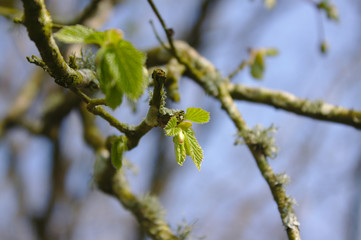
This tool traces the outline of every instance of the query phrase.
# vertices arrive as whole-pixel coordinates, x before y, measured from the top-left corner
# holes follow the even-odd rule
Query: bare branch
[[[234,84],[230,83],[227,87],[229,92],[234,99],[264,104],[278,108],[304,116],[310,117],[315,119],[339,123],[345,124],[361,130],[361,112],[356,110],[348,109],[326,103],[320,100],[312,101],[305,99],[298,98],[295,96],[289,93],[257,87],[251,87],[240,84]]]

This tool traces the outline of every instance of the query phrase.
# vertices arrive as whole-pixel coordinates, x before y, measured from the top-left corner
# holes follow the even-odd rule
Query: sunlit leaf
[[[251,65],[251,74],[254,78],[258,79],[262,79],[265,69],[264,57],[265,53],[260,51],[256,53],[253,63]]]
[[[143,75],[143,66],[145,59],[144,54],[137,50],[127,41],[122,40],[115,44],[110,44],[103,47],[99,50],[96,57],[97,71],[101,89],[106,96],[107,104],[114,109],[116,107],[121,103],[121,96],[124,94],[130,99],[134,100],[140,97],[144,90],[145,86],[145,79]],[[118,97],[116,99],[112,99],[113,95]],[[120,94],[115,94],[117,90]]]
[[[176,143],[174,143],[174,146],[176,158],[178,164],[182,166],[184,162],[186,157],[186,153],[185,149],[184,144]]]
[[[175,116],[171,118],[168,122],[165,128],[164,129],[165,131],[167,136],[174,136],[178,134],[181,130],[178,126],[177,128],[177,119]]]
[[[120,75],[117,68],[112,67],[115,63],[115,57],[114,53],[110,50],[106,48],[103,48],[98,51],[96,60],[97,66],[97,73],[100,85],[102,91],[106,97],[106,102],[108,106],[114,109],[121,104],[122,100],[123,92],[118,83],[116,82]]]
[[[68,26],[64,27],[56,33],[54,35],[55,38],[60,41],[66,43],[86,43],[86,38],[93,34],[97,33],[94,29],[81,25],[74,25],[72,26]]]
[[[192,123],[188,121],[184,121],[180,123],[179,122],[178,127],[184,130],[188,129],[188,128],[192,127]]]
[[[184,118],[187,120],[197,123],[205,123],[209,121],[210,117],[210,113],[200,108],[196,108],[192,107],[191,108],[187,108],[187,110]]]
[[[203,158],[203,151],[196,138],[195,135],[194,131],[190,128],[185,131],[184,130],[185,136],[185,141],[184,143],[186,150],[192,159],[194,163],[198,169],[200,171]],[[189,148],[188,150],[186,149]]]

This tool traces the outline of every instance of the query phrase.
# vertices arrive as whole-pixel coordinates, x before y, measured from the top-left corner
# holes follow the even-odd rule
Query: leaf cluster
[[[187,110],[183,120],[179,124],[176,116],[172,117],[164,129],[167,136],[173,136],[174,147],[177,163],[182,166],[184,162],[187,155],[191,157],[198,170],[200,170],[201,165],[203,158],[203,151],[196,138],[194,132],[191,128],[192,124],[190,121],[197,123],[205,123],[209,121],[210,117],[208,112],[200,108],[195,108],[187,108]]]
[[[101,90],[105,94],[106,104],[114,110],[122,101],[123,95],[126,95],[130,99],[135,100],[139,98],[143,92],[146,85],[147,77],[143,72],[143,66],[145,62],[145,55],[134,47],[130,42],[123,40],[123,33],[118,29],[111,29],[101,32],[95,30],[81,25],[76,25],[72,26],[68,26],[63,28],[54,35],[56,39],[65,43],[76,43],[95,44],[100,46],[100,48],[96,54],[95,61],[97,75],[100,85]]]

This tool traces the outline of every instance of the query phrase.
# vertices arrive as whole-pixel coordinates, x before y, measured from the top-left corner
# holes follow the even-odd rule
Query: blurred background
[[[357,0],[334,0],[340,15],[339,23],[331,21],[309,1],[290,1],[280,0],[272,10],[267,10],[262,1],[218,0],[181,1],[155,0],[156,4],[167,25],[175,30],[175,38],[189,42],[226,77],[243,61],[248,58],[247,48],[271,47],[278,48],[280,55],[267,59],[267,67],[263,81],[254,81],[247,68],[234,78],[234,82],[286,91],[303,98],[319,100],[352,109],[361,109],[360,95],[361,85],[361,2]],[[287,239],[275,202],[251,155],[245,146],[234,146],[237,130],[215,100],[205,95],[200,87],[185,77],[180,83],[181,103],[168,103],[174,108],[201,107],[211,113],[211,122],[194,128],[205,155],[201,172],[197,170],[191,159],[187,159],[183,167],[178,166],[175,159],[172,140],[159,129],[154,129],[142,138],[138,147],[124,155],[137,169],[127,173],[133,191],[140,195],[151,193],[158,195],[166,211],[166,219],[174,230],[185,222],[194,227],[191,236],[196,239],[203,236],[210,240],[223,239]],[[0,240],[18,239],[95,239],[144,239],[133,216],[122,208],[119,202],[97,190],[92,181],[94,154],[84,141],[81,118],[78,110],[69,110],[60,123],[56,138],[35,135],[21,127],[6,128],[1,134],[0,145]],[[259,124],[268,127],[273,123],[278,129],[275,138],[279,148],[278,157],[269,162],[277,173],[285,172],[291,179],[286,192],[297,200],[296,210],[303,239],[338,239],[361,240],[361,163],[360,132],[352,127],[315,120],[254,103],[238,102],[239,109],[250,127]],[[35,45],[29,39],[25,28],[0,16],[0,123],[11,111],[12,105],[23,86],[32,80],[39,88],[29,109],[24,115],[29,123],[36,123],[46,110],[62,101],[66,91],[58,86],[41,69],[26,61],[26,56],[39,55]],[[84,23],[101,30],[112,28],[122,29],[125,37],[140,49],[145,50],[159,45],[149,23],[152,18],[162,38],[166,39],[147,1],[114,1],[102,0],[96,15]],[[55,22],[65,23],[75,19],[90,1],[48,0],[46,5]],[[124,103],[112,113],[121,121],[137,124],[146,116],[148,93],[139,100],[135,114],[130,106]],[[97,117],[96,122],[104,136],[118,133],[103,120]],[[16,0],[0,0],[0,6],[22,9],[21,3]],[[329,43],[329,52],[325,55],[320,53],[320,43],[325,39]],[[79,51],[78,47],[66,52]]]

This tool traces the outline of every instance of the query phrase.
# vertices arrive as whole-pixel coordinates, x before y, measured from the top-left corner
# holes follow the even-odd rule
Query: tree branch
[[[228,86],[228,90],[233,98],[238,100],[242,100],[264,104],[278,108],[304,116],[310,117],[316,119],[327,121],[340,123],[352,126],[358,129],[361,129],[361,111],[352,110],[326,103],[320,100],[312,101],[305,99],[298,98],[291,94],[285,92],[256,87],[258,88],[245,86],[241,84],[234,84],[230,83]]]
[[[229,83],[227,86],[228,91],[235,100],[241,100],[264,104],[303,116],[325,121],[344,124],[361,130],[361,111],[344,108],[319,101],[311,101],[304,99],[298,98],[290,93],[262,88],[249,87],[242,84],[237,84]],[[215,97],[218,95],[217,82],[223,81],[223,78],[210,61],[201,56],[191,47],[187,43],[180,41],[176,41],[175,44],[181,58],[187,60],[189,65],[193,68],[194,72],[186,71],[185,75],[192,78],[207,91],[207,93]],[[160,47],[147,50],[147,66],[153,66],[165,64],[172,58],[171,54]]]
[[[47,11],[45,5],[44,0],[22,0],[24,7],[24,24],[27,28],[30,39],[35,43],[39,51],[43,61],[46,65],[50,74],[55,80],[55,82],[64,87],[83,87],[94,79],[86,80],[84,74],[69,67],[62,56],[58,47],[55,42],[54,38],[52,36],[52,30],[53,24],[50,15]]]
[[[293,209],[293,200],[287,196],[284,186],[284,182],[274,172],[268,162],[265,154],[263,149],[259,148],[257,142],[256,144],[251,140],[249,135],[243,134],[243,138],[246,144],[250,150],[253,156],[262,175],[266,181],[272,193],[274,199],[277,204],[279,212],[281,216],[282,222],[286,230],[289,239],[296,240],[300,240],[299,223]],[[232,98],[229,93],[227,89],[227,83],[219,85],[219,89],[220,93],[219,100],[221,103],[223,108],[231,119],[237,128],[239,132],[248,132],[250,131]]]
[[[163,210],[154,197],[147,196],[142,199],[133,194],[125,178],[125,176],[122,170],[116,171],[112,165],[109,157],[104,157],[101,159],[103,168],[99,171],[95,170],[95,179],[99,188],[106,193],[116,197],[126,209],[132,213],[136,218],[142,230],[154,240],[178,240],[179,238],[174,234],[172,232],[168,224],[164,221]],[[109,156],[109,151],[105,149],[102,150],[103,156]]]
[[[244,121],[227,88],[230,79],[223,78],[207,60],[203,58],[192,48],[188,47],[190,52],[182,52],[182,50],[174,49],[173,54],[177,53],[181,56],[175,56],[179,62],[185,66],[187,74],[194,80],[203,87],[206,92],[216,98],[221,102],[223,108],[236,126],[239,132],[243,133],[242,136],[246,144],[250,150],[262,174],[269,186],[281,216],[282,222],[287,232],[289,240],[300,240],[299,223],[292,207],[293,201],[286,194],[282,181],[280,181],[274,173],[267,161],[267,157],[263,149],[258,147],[259,143],[254,143],[250,136],[251,132]],[[159,19],[160,20],[165,32],[167,33],[167,29],[165,24],[151,0],[148,0]],[[170,45],[175,48],[171,38],[168,38]],[[195,59],[193,56],[199,56]]]
[[[159,111],[163,108],[162,104],[163,98],[163,87],[166,79],[164,70],[159,69],[155,69],[152,75],[154,83],[154,88],[152,97],[149,103],[150,106],[146,118],[137,126],[131,125],[119,122],[118,120],[102,108],[99,104],[104,104],[104,101],[101,99],[92,99],[78,89],[74,88],[70,89],[75,93],[87,104],[87,109],[92,113],[101,117],[105,120],[112,126],[116,128],[127,136],[128,140],[127,146],[128,150],[130,150],[137,146],[141,138],[154,127],[158,126],[162,126],[177,112],[173,112],[165,111],[163,112]]]
[[[95,165],[94,178],[100,190],[117,198],[125,208],[131,212],[136,218],[142,230],[153,239],[158,240],[178,240],[179,238],[174,234],[172,232],[168,224],[165,222],[162,208],[155,197],[147,196],[143,198],[140,198],[133,194],[125,178],[123,170],[116,171],[111,163],[109,150],[108,150],[101,134],[95,125],[93,116],[88,113],[85,106],[80,108],[84,126],[84,136],[85,140],[94,150],[97,154],[99,156]]]

